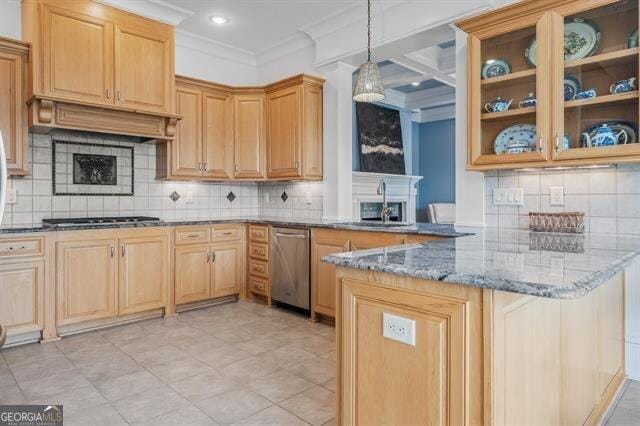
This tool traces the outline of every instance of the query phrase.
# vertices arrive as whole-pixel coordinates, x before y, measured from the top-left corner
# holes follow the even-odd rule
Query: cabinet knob
[[[239,164],[236,163],[235,166],[235,172],[238,173],[239,171]]]
[[[560,139],[559,134],[556,134],[555,141],[555,148],[556,152],[559,152],[560,148]]]
[[[113,246],[110,247],[111,256],[113,259],[115,252],[115,247]]]
[[[540,153],[543,153],[544,149],[544,140],[542,136],[540,136],[539,139],[539,144],[538,149]]]
[[[121,99],[121,93],[119,89],[117,92],[117,100],[120,101]]]
[[[210,252],[207,252],[206,259],[206,263],[209,263],[210,262],[210,258],[211,254]]]
[[[211,262],[214,263],[216,258],[215,252],[211,252]]]
[[[110,91],[107,87],[106,92],[106,98],[109,99],[110,99]]]
[[[299,169],[299,163],[296,159],[295,164],[295,169]]]
[[[121,245],[121,256],[124,257],[126,253],[125,245]]]
[[[206,161],[203,165],[203,171],[206,172],[207,172],[208,168],[207,170],[207,165]]]

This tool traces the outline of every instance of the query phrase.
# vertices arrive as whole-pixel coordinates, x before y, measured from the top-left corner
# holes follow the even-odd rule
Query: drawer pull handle
[[[233,232],[224,232],[223,235],[233,235]]]
[[[23,245],[21,246],[9,246],[8,249],[9,251],[26,250],[27,248],[27,247]]]
[[[201,235],[195,234],[190,234],[186,236],[189,238],[197,238]]]

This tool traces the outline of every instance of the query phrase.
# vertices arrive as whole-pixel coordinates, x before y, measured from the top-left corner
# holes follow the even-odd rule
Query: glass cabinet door
[[[550,133],[550,124],[548,118],[548,101],[550,94],[550,79],[538,70],[548,70],[550,61],[549,18],[543,14],[525,21],[520,20],[519,25],[501,26],[498,31],[509,30],[498,34],[475,34],[469,38],[470,60],[470,122],[469,136],[471,140],[470,161],[472,165],[503,165],[507,167],[515,163],[546,161],[547,155],[547,143]]]
[[[627,156],[640,154],[638,139],[639,105],[638,88],[639,53],[638,42],[638,0],[623,0],[612,2],[574,2],[569,5],[557,8],[552,16],[554,71],[553,99],[554,141],[553,160],[572,160],[579,165],[579,159],[590,159],[584,163],[593,163],[593,159],[604,159],[610,161]],[[604,4],[593,9],[593,3]],[[584,9],[590,5],[591,9]]]

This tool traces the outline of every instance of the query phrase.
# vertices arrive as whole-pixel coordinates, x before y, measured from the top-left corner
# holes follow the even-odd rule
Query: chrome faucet
[[[391,207],[389,208],[386,197],[386,182],[382,179],[381,179],[378,187],[377,194],[382,195],[383,199],[383,206],[381,210],[381,219],[383,224],[387,224],[392,213]]]

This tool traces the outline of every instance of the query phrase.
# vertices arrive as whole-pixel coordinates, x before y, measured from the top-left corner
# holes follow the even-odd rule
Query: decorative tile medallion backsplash
[[[17,203],[7,205],[2,227],[16,227],[40,224],[43,218],[58,218],[100,216],[128,216],[139,215],[159,217],[166,220],[212,219],[216,218],[263,215],[280,218],[322,218],[322,182],[262,183],[221,183],[166,181],[156,180],[156,146],[148,143],[138,143],[137,138],[57,130],[48,135],[30,134],[28,150],[31,175],[26,177],[9,177],[9,186],[18,190]],[[74,186],[83,187],[72,195],[53,195],[53,151],[52,140],[83,144],[97,145],[86,152],[72,151],[81,154],[116,156],[117,178],[119,187],[127,173],[123,169],[127,165],[126,156],[130,155],[132,168],[133,188],[131,196],[108,195],[113,192],[113,185],[101,185],[73,184],[73,157],[56,155],[56,187],[64,178],[68,189]],[[284,202],[279,198],[284,190],[291,196]],[[174,203],[169,197],[174,191],[180,196]],[[226,197],[232,191],[235,198],[232,203]],[[264,197],[267,193],[272,197],[268,200]],[[108,148],[102,152],[99,147]],[[92,195],[78,195],[85,192]]]
[[[53,194],[57,196],[134,196],[134,147],[102,143],[90,143],[53,140],[52,142],[52,155],[54,159],[52,172],[53,184]]]

